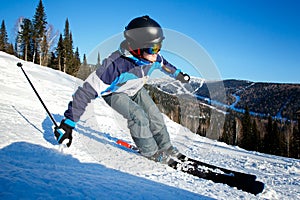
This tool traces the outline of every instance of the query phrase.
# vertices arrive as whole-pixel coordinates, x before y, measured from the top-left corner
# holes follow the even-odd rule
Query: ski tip
[[[262,182],[258,181],[254,181],[252,185],[251,184],[251,188],[249,192],[255,195],[262,193],[265,187],[265,184]]]

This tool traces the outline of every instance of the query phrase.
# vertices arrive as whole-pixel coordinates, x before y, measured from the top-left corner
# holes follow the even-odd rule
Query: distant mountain
[[[267,83],[246,81],[247,80],[233,80],[235,79],[220,81],[206,81],[200,78],[192,78],[190,84],[183,85],[177,81],[173,81],[166,79],[163,81],[152,81],[151,84],[152,85],[167,93],[179,95],[184,93],[188,93],[196,97],[201,101],[224,110],[225,111],[231,109],[239,112],[243,112],[247,105],[251,114],[264,117],[269,116],[269,115],[276,118],[296,119],[296,113],[300,108],[300,84]]]

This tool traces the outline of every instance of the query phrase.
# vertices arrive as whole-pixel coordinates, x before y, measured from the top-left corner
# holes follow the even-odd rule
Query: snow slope
[[[214,199],[300,199],[300,164],[299,160],[274,156],[248,151],[195,135],[185,128],[165,118],[174,145],[178,147],[181,151],[195,158],[224,167],[240,171],[256,174],[259,180],[267,184],[264,192],[255,196],[225,185],[193,177],[148,160],[115,144],[115,140],[119,138],[132,143],[130,135],[123,118],[108,107],[103,100],[97,99],[89,106],[73,135],[73,145],[69,148],[58,146],[53,136],[51,121],[30,86],[22,72],[16,65],[20,60],[10,55],[0,52],[0,160],[0,199],[57,199],[61,198],[74,199]],[[22,61],[26,72],[50,111],[58,123],[63,118],[63,114],[72,95],[77,87],[81,82],[75,78],[54,70]]]

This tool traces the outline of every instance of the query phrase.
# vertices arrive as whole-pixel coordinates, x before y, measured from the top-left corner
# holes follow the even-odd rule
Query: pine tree
[[[75,54],[73,51],[73,41],[72,32],[71,32],[69,27],[69,23],[68,19],[66,19],[64,33],[63,45],[64,47],[64,72],[65,72],[71,75],[76,76],[77,73],[80,67],[81,61],[80,63],[80,58],[78,49],[77,48]]]
[[[271,143],[270,141],[271,145],[271,153],[276,155],[280,155],[281,148],[280,143],[279,130],[278,125],[276,121],[274,121],[272,127],[272,132]]]
[[[7,53],[12,54],[10,55],[14,55],[15,54],[14,49],[14,47],[12,43],[11,42],[8,46]]]
[[[64,47],[62,34],[60,34],[59,40],[56,48],[56,52],[58,65],[58,69],[59,71],[63,71],[63,68],[62,68],[64,65],[64,55],[65,49]]]
[[[42,0],[40,0],[38,6],[37,6],[35,14],[33,18],[33,25],[34,31],[33,35],[34,49],[34,63],[36,60],[38,56],[39,58],[39,64],[42,64],[42,56],[46,54],[46,52],[43,52],[42,49],[42,45],[43,39],[45,35],[46,31],[46,24],[47,26],[46,16],[43,5]]]
[[[267,131],[264,137],[263,142],[263,148],[265,153],[271,153],[272,145],[271,147],[272,141],[272,130],[273,132],[272,118],[270,115],[268,118],[267,130],[265,131]]]
[[[252,150],[256,149],[253,147],[256,145],[254,137],[252,131],[252,126],[249,109],[248,106],[246,106],[244,115],[242,121],[242,137],[241,146],[244,148],[248,150]]]
[[[232,110],[230,110],[228,115],[226,115],[224,125],[223,131],[224,129],[221,139],[221,141],[226,143],[229,144],[235,145],[235,139],[236,125],[235,116]]]
[[[54,52],[51,52],[51,55],[49,60],[48,67],[53,68],[51,69],[56,69],[57,71],[58,67],[58,60]]]
[[[30,19],[24,18],[20,28],[21,29],[18,34],[17,39],[17,46],[19,47],[22,58],[26,61],[32,60],[33,58],[33,54],[34,50],[33,46],[33,28],[32,23]]]
[[[293,133],[291,144],[291,157],[295,158],[300,159],[300,131],[298,127],[298,131],[296,127],[295,126]]]
[[[83,65],[87,66],[88,65],[86,57],[86,54],[84,54],[83,59]]]
[[[69,27],[69,23],[68,19],[66,19],[64,33],[63,46],[64,44],[64,72],[69,74],[73,74],[74,70],[75,69],[72,69],[73,51],[73,47],[72,34],[70,32]]]
[[[9,45],[8,41],[8,37],[6,29],[4,20],[2,20],[0,31],[0,51],[2,51],[7,52]]]
[[[260,146],[259,141],[260,141],[259,136],[260,135],[258,130],[256,120],[254,119],[253,121],[251,131],[252,129],[252,134],[251,141],[252,139],[254,149],[252,150],[257,150],[255,151],[259,150]]]
[[[73,56],[73,62],[72,64],[74,68],[73,71],[73,75],[77,75],[76,74],[78,71],[80,67],[81,63],[80,58],[79,51],[78,47],[77,47],[75,52]]]
[[[97,59],[96,68],[100,67],[101,65],[100,53],[98,51]]]
[[[91,69],[87,62],[86,55],[84,54],[83,58],[83,62],[78,72],[77,77],[83,80],[84,80],[88,77],[91,72]]]

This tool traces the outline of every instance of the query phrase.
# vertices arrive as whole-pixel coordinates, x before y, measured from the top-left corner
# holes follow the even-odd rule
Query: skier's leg
[[[153,136],[158,145],[159,149],[163,149],[165,150],[171,147],[172,146],[170,140],[169,134],[167,130],[167,128],[164,122],[163,117],[160,111],[147,92],[143,87],[133,98],[133,100],[143,108],[149,120],[150,129],[153,134]]]
[[[158,150],[158,147],[156,142],[149,127],[149,121],[147,116],[142,107],[136,103],[126,94],[120,93],[116,93],[118,94],[113,94],[103,97],[108,104],[125,118],[128,120],[128,127],[130,130],[131,135],[135,143],[140,150],[142,155],[149,157],[153,156]]]

